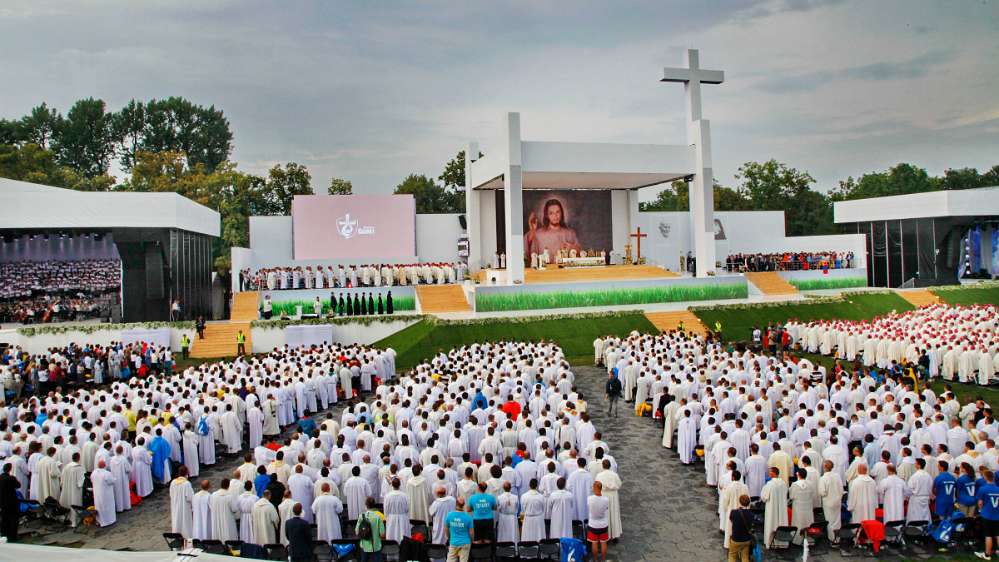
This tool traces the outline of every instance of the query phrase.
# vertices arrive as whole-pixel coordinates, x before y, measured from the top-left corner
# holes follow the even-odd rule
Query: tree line
[[[754,210],[785,211],[786,231],[788,235],[813,235],[834,233],[839,231],[833,221],[833,202],[941,190],[967,189],[999,185],[999,164],[982,173],[974,168],[947,169],[942,176],[932,176],[923,168],[907,163],[901,163],[885,171],[867,173],[858,178],[848,177],[827,193],[816,191],[814,178],[808,173],[772,159],[766,162],[747,162],[740,167],[735,177],[738,183],[736,187],[727,187],[715,182],[713,189],[715,211],[743,211]],[[676,181],[659,192],[654,201],[640,203],[641,211],[687,211],[689,207],[688,183]]]

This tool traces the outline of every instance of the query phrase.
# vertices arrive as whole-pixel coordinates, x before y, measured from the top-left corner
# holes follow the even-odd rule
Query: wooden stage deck
[[[594,281],[610,281],[671,278],[679,277],[679,274],[652,265],[618,265],[614,266],[569,268],[558,268],[550,267],[544,270],[525,269],[525,284],[564,283]]]

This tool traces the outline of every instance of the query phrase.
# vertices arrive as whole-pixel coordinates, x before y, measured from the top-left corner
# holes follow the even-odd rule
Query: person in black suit
[[[285,529],[286,537],[289,541],[288,550],[291,562],[310,562],[314,560],[313,547],[311,536],[311,530],[308,522],[301,517],[303,509],[301,503],[296,503],[293,507],[293,517],[286,522]]]
[[[18,535],[18,527],[20,512],[20,501],[17,496],[17,490],[20,485],[18,481],[12,474],[12,464],[8,463],[3,466],[2,474],[0,474],[0,534],[7,538],[8,542],[16,542]]]
[[[286,488],[283,483],[280,482],[276,473],[272,473],[270,476],[271,479],[266,488],[270,493],[271,502],[277,509],[283,500],[285,494]],[[278,453],[283,459],[283,451],[279,451]]]

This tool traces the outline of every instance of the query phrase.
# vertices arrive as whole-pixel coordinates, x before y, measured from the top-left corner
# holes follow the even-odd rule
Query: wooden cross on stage
[[[636,238],[636,244],[637,248],[636,257],[636,263],[641,263],[641,239],[648,236],[647,234],[643,234],[640,227],[638,227],[636,233],[629,234],[629,237],[633,237]]]

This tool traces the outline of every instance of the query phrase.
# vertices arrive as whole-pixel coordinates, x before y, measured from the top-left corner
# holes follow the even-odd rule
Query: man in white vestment
[[[131,465],[124,453],[124,447],[119,444],[116,449],[115,454],[111,459],[109,465],[109,469],[115,478],[114,493],[116,511],[121,512],[131,510],[131,494],[129,488]]]
[[[271,501],[271,494],[269,490],[264,490],[262,497],[254,504],[251,515],[253,530],[253,536],[259,545],[273,544],[277,544],[277,531],[280,525],[280,520],[277,510]],[[320,527],[320,533],[323,533]]]
[[[498,542],[519,542],[519,528],[517,518],[519,507],[519,497],[514,493],[512,493],[513,487],[509,481],[505,481],[503,485],[503,491],[497,498],[496,512],[497,526],[497,531],[496,533]]]
[[[193,530],[193,504],[194,494],[193,489],[187,477],[186,467],[181,466],[177,476],[171,483],[169,491],[171,506],[171,531],[180,534],[186,539],[191,539]]]
[[[229,492],[230,479],[226,478],[222,480],[220,489],[212,493],[210,502],[211,528],[212,539],[223,541],[237,540],[239,535],[237,524],[238,505],[235,496]]]
[[[361,472],[360,467],[356,466],[352,468],[351,475],[346,481],[343,486],[343,491],[346,501],[349,521],[356,521],[359,515],[363,513],[366,509],[366,499],[371,496],[371,490],[367,480],[360,476]]]
[[[933,479],[926,470],[926,460],[922,458],[918,458],[915,462],[917,468],[907,482],[910,494],[906,519],[907,522],[919,521],[932,521],[931,513],[929,507],[931,494],[933,486]]]
[[[143,438],[139,438],[137,446],[132,449],[132,479],[135,483],[137,496],[144,498],[150,495],[153,490],[153,478],[151,470],[152,464],[152,457],[148,450],[144,447],[145,442]]]
[[[37,499],[41,504],[50,497],[58,499],[60,496],[60,487],[61,467],[59,462],[56,458],[57,449],[54,447],[48,447],[46,455],[38,460],[33,472],[33,476],[37,473]]]
[[[426,523],[430,520],[429,509],[429,505],[431,502],[430,489],[430,485],[422,473],[422,467],[416,464],[413,468],[413,476],[409,478],[406,484],[406,494],[409,504],[409,516],[410,520],[418,520]]]
[[[288,488],[292,494],[292,499],[296,502],[302,504],[303,508],[302,518],[311,524],[313,521],[313,515],[311,509],[312,504],[314,500],[314,485],[312,479],[304,473],[304,466],[300,464],[296,465],[294,473],[288,479]]]
[[[79,463],[80,457],[80,452],[74,452],[71,461],[63,467],[60,478],[61,482],[61,492],[59,498],[59,502],[62,507],[70,510],[70,521],[71,527],[76,527],[78,523],[76,511],[71,508],[82,504],[83,488],[86,475],[83,466]]]
[[[201,484],[199,492],[195,493],[191,501],[193,517],[191,539],[205,540],[212,539],[211,506],[211,501],[210,482],[204,479]]]
[[[859,523],[863,521],[875,519],[875,514],[878,503],[877,483],[868,474],[867,465],[861,464],[857,468],[858,476],[849,484],[848,495],[848,509],[852,515],[851,521]]]
[[[827,460],[822,463],[825,471],[819,481],[819,494],[824,515],[827,522],[827,532],[829,540],[833,542],[838,540],[836,532],[841,528],[842,522],[841,505],[844,492],[844,485],[838,473],[834,469],[834,464],[831,460]]]
[[[386,519],[385,539],[401,542],[404,537],[410,536],[411,532],[409,498],[400,490],[401,482],[399,478],[393,478],[391,482],[391,489],[385,497],[384,504],[384,512]]]
[[[732,528],[730,518],[730,514],[733,509],[740,509],[739,498],[744,495],[749,495],[749,489],[742,481],[742,475],[738,470],[734,470],[731,476],[731,482],[728,483],[721,492],[719,501],[720,503],[719,513],[721,520],[720,530],[724,532],[724,538],[723,547],[728,548],[731,540]]]
[[[608,499],[610,508],[609,513],[609,524],[608,533],[611,541],[617,539],[624,534],[621,521],[621,509],[618,492],[622,486],[622,482],[618,474],[611,469],[611,465],[609,460],[605,459],[603,463],[604,470],[597,474],[595,481],[602,483],[602,493]]]
[[[537,479],[531,479],[529,483],[529,489],[520,499],[522,508],[523,518],[521,533],[521,541],[528,542],[536,542],[547,538],[546,533],[544,517],[545,513],[545,497],[537,491],[538,483]]]
[[[569,538],[573,537],[572,523],[575,512],[575,499],[572,493],[566,490],[566,478],[559,477],[556,484],[557,489],[548,496],[546,509],[550,514],[550,526],[548,538]]]
[[[97,514],[97,522],[100,527],[105,527],[114,524],[116,520],[115,497],[114,489],[115,485],[115,479],[111,472],[107,469],[106,463],[103,459],[97,462],[97,468],[91,473],[91,481],[93,485],[94,503]]]
[[[249,544],[264,544],[255,538],[252,520],[252,511],[258,498],[253,491],[253,485],[250,481],[243,483],[243,491],[236,499],[239,521],[239,540]]]
[[[814,497],[813,491],[807,480],[807,475],[805,470],[799,468],[797,472],[797,479],[789,488],[788,495],[792,510],[792,516],[790,524],[798,530],[793,540],[794,544],[800,544],[803,539],[802,532],[814,523],[813,503]]]
[[[888,465],[887,470],[887,475],[878,485],[878,492],[884,515],[883,521],[885,524],[896,521],[904,521],[905,517],[905,500],[911,493],[905,482],[896,473],[896,469],[894,465]]]
[[[317,538],[326,542],[343,538],[340,523],[340,515],[343,511],[343,505],[339,498],[332,493],[332,486],[328,483],[323,483],[319,494],[315,499],[312,506],[317,527]]]
[[[770,479],[761,489],[760,500],[765,504],[764,525],[764,545],[768,548],[778,527],[787,526],[788,522],[787,506],[788,502],[788,487],[780,475],[780,469],[771,466],[768,472]]]

